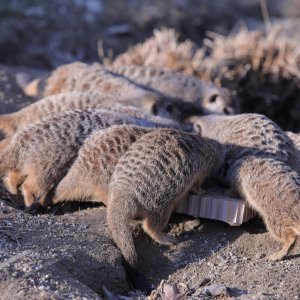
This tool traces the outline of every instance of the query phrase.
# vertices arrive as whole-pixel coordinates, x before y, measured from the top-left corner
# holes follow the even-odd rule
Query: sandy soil
[[[115,295],[129,295],[134,299],[143,299],[144,297],[131,290],[127,283],[120,253],[106,233],[105,214],[106,207],[93,206],[86,204],[66,204],[55,207],[43,214],[31,215],[24,213],[20,206],[20,198],[12,197],[2,186],[0,196],[0,299],[97,299],[104,294],[103,285]],[[226,296],[221,299],[300,299],[300,287],[299,283],[300,267],[299,243],[298,242],[286,260],[279,262],[269,262],[265,257],[279,248],[279,244],[275,242],[265,230],[258,217],[239,227],[231,227],[225,223],[209,220],[201,220],[199,227],[198,221],[184,215],[176,215],[171,221],[169,228],[172,234],[177,235],[180,243],[171,247],[160,246],[152,242],[138,226],[136,230],[136,244],[143,271],[149,279],[155,290],[164,278],[172,285],[177,285],[180,293],[191,299],[211,299],[202,293],[204,287],[214,284],[222,284],[228,287]],[[8,110],[15,110],[29,103],[33,99],[26,98],[14,83],[14,72],[4,66],[0,68],[0,93],[5,100],[10,98]]]

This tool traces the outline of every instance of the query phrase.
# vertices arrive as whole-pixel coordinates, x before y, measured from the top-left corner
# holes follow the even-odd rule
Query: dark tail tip
[[[134,288],[143,292],[147,295],[151,295],[150,294],[152,290],[151,286],[144,274],[143,274],[136,268],[128,264],[128,262],[124,261],[124,265],[126,273],[127,279],[130,285]]]

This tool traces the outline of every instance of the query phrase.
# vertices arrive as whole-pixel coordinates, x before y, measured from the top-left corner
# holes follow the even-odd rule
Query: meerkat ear
[[[22,86],[23,92],[28,96],[37,96],[38,94],[38,89],[40,81],[39,79],[36,79],[32,81],[27,84]]]
[[[195,123],[194,126],[194,130],[201,135],[202,135],[202,129],[200,124],[199,123]]]
[[[154,113],[153,109],[155,108],[155,105],[157,101],[158,100],[156,96],[152,94],[148,94],[144,96],[143,97],[143,107],[146,111],[150,113]]]

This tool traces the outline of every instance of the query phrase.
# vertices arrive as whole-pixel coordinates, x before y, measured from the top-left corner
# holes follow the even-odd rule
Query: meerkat
[[[88,109],[104,107],[107,109],[112,109],[116,110],[121,105],[116,105],[118,102],[124,105],[134,105],[146,111],[148,110],[146,108],[158,105],[157,112],[158,115],[167,115],[162,112],[164,106],[159,104],[158,95],[156,95],[146,92],[142,95],[136,97],[122,98],[103,93],[90,91],[91,92],[68,92],[50,96],[44,98],[14,113],[4,115],[0,115],[0,129],[8,136],[13,134],[21,128],[39,121],[45,118],[68,110],[81,109]],[[140,114],[138,118],[149,118],[149,114],[144,113],[140,110],[135,110],[136,114]],[[127,109],[123,107],[123,112],[127,114],[132,113],[135,109],[131,106]],[[177,122],[165,120],[167,122],[175,124]],[[173,107],[171,103],[169,107]],[[150,119],[155,119],[154,116]]]
[[[295,168],[300,175],[300,135],[299,133],[295,133],[287,131],[286,133],[289,138],[290,138],[293,143],[297,153],[297,161],[296,163]]]
[[[136,66],[105,67],[99,64],[88,65],[77,62],[59,67],[41,84],[40,93],[44,96],[70,91],[85,91],[92,90],[99,91],[125,97],[136,95],[137,92],[147,90],[169,98],[175,101],[170,109],[169,114],[173,116],[179,115],[185,117],[200,114],[196,109],[201,109],[205,112],[211,113],[232,114],[238,112],[238,103],[234,94],[225,89],[216,86],[211,83],[203,81],[194,77],[171,71],[159,69],[154,67]],[[182,106],[180,100],[182,100],[186,103]],[[44,81],[42,79],[35,82]],[[178,105],[178,109],[176,111],[176,105]],[[165,103],[162,100],[161,105]]]
[[[282,243],[282,249],[268,257],[272,260],[280,260],[287,254],[295,241],[296,237],[300,234],[300,180],[298,174],[292,168],[295,164],[296,156],[295,149],[292,143],[283,130],[273,122],[264,116],[256,114],[245,114],[234,116],[218,116],[214,115],[202,117],[195,122],[195,130],[200,131],[203,136],[213,139],[223,144],[225,155],[225,162],[227,166],[225,177],[234,190],[240,193],[251,206],[260,213],[269,231],[274,238]]]
[[[84,142],[78,153],[78,155],[72,166],[66,175],[59,183],[55,190],[52,203],[56,203],[64,201],[69,201],[84,200],[100,202],[107,204],[108,186],[115,167],[119,159],[130,147],[136,141],[145,134],[156,129],[130,125],[117,125],[106,129],[93,132]]]
[[[204,115],[212,113],[230,115],[238,113],[239,108],[237,99],[233,93],[226,89],[218,87],[210,82],[203,81],[195,77],[172,71],[152,66],[144,66],[132,65],[130,66],[118,66],[106,67],[113,73],[121,75],[138,84],[144,86],[152,91],[173,97],[182,99],[186,102],[195,103],[202,107]]]
[[[97,64],[90,65],[79,62],[72,63],[60,66],[49,75],[35,80],[23,87],[26,94],[32,96],[44,97],[65,92],[78,91],[83,92],[92,90],[110,94],[115,96],[126,97],[136,96],[137,93],[144,92],[142,88],[124,79],[119,76],[115,76],[109,71]]]
[[[126,263],[130,270],[138,270],[138,263],[137,256],[130,227],[130,221],[136,218],[142,218],[144,231],[155,241],[161,244],[169,245],[174,242],[174,238],[163,233],[171,214],[179,199],[194,185],[200,186],[203,180],[223,162],[223,150],[219,143],[203,137],[195,133],[188,133],[171,129],[157,129],[142,136],[121,156],[115,168],[109,185],[107,203],[107,216],[108,228],[114,241],[121,251]]]
[[[63,177],[71,166],[77,155],[79,149],[88,135],[94,130],[100,130],[116,124],[134,124],[147,127],[164,127],[164,125],[159,123],[136,118],[104,109],[98,110],[76,110],[59,114],[29,126],[18,132],[12,137],[10,142],[0,155],[0,172],[4,179],[4,183],[7,189],[14,194],[18,193],[18,189],[20,186],[24,199],[25,207],[32,207],[37,202],[44,204],[47,203],[47,197],[49,193]]]

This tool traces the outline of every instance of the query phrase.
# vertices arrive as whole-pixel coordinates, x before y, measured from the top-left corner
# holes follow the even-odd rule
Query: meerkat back
[[[204,178],[209,175],[212,170],[219,167],[223,159],[223,151],[218,142],[203,138],[199,135],[186,133],[176,130],[158,129],[146,134],[136,141],[120,159],[113,174],[109,188],[107,208],[107,215],[108,227],[114,240],[121,251],[129,268],[133,273],[138,267],[137,257],[129,224],[132,219],[139,217],[143,219],[143,228],[156,242],[169,245],[174,242],[173,238],[162,233],[179,198],[188,191],[195,182],[201,184]]]
[[[28,125],[32,124],[50,116],[69,110],[80,109],[85,109],[94,108],[103,103],[110,100],[110,96],[104,94],[92,92],[88,93],[78,92],[66,92],[68,93],[63,93],[46,97],[14,113],[9,114],[5,115],[0,115],[0,129],[7,135],[13,134],[20,129]]]
[[[146,93],[136,98],[131,97],[127,98],[121,98],[107,94],[92,91],[90,92],[68,92],[50,96],[44,98],[14,113],[5,115],[0,115],[0,129],[8,136],[13,134],[21,128],[44,119],[47,117],[56,115],[65,111],[79,109],[90,109],[103,107],[127,115],[132,115],[137,116],[139,113],[139,117],[148,120],[152,119],[159,122],[166,122],[166,124],[174,124],[175,127],[179,127],[179,124],[172,120],[165,119],[148,114],[142,109],[148,105],[153,105],[156,101],[152,94]],[[135,109],[131,105],[141,106]],[[120,101],[124,105],[117,105]]]
[[[115,76],[99,64],[88,65],[84,63],[77,62],[61,66],[50,74],[44,83],[42,92],[43,96],[47,96],[63,92],[80,91],[82,92],[91,90],[110,94],[116,96],[125,97],[135,96],[145,91],[145,90],[131,83],[127,80],[119,76]]]
[[[219,141],[221,143],[225,144],[225,148],[227,160],[233,159],[235,160],[240,157],[244,157],[248,155],[268,155],[287,163],[292,166],[295,163],[296,155],[295,149],[292,143],[283,130],[275,123],[263,115],[255,114],[250,113],[232,116],[225,116],[211,115],[198,118],[194,124],[195,131],[201,131],[202,135]]]
[[[94,131],[85,141],[83,145],[80,149],[77,158],[68,172],[58,185],[52,202],[55,204],[62,201],[78,201],[83,200],[101,202],[107,204],[107,198],[108,188],[114,169],[120,158],[130,147],[134,143],[141,137],[147,133],[156,129],[148,128],[131,125],[117,125],[106,129],[98,131]]]

